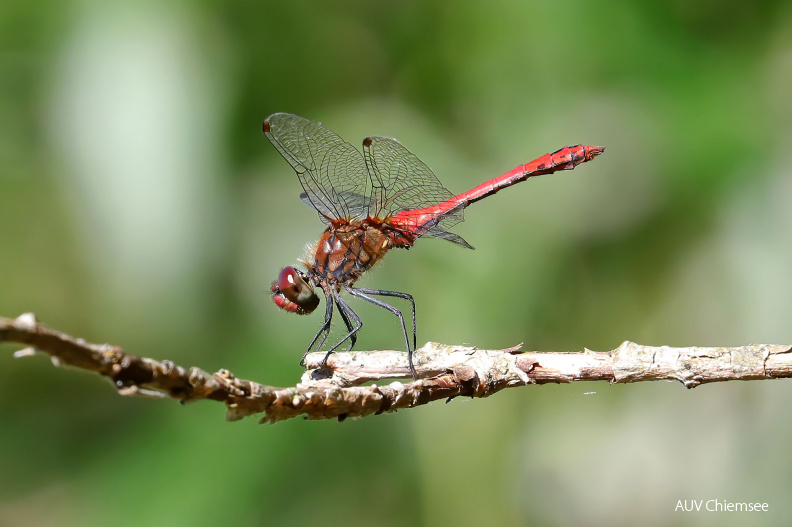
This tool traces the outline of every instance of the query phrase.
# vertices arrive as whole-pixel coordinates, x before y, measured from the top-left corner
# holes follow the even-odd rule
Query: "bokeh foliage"
[[[0,9],[0,314],[11,317],[30,310],[51,326],[96,342],[107,341],[137,353],[286,386],[301,374],[297,361],[320,320],[279,313],[269,300],[268,284],[322,229],[315,215],[297,200],[298,181],[259,131],[264,116],[283,110],[319,120],[356,145],[366,135],[395,136],[429,165],[451,191],[461,191],[565,144],[605,144],[606,155],[573,171],[533,180],[471,207],[456,231],[478,248],[474,253],[438,240],[420,240],[411,251],[395,251],[362,284],[411,292],[417,298],[420,340],[548,350],[612,349],[626,339],[653,345],[728,345],[791,342],[792,226],[789,146],[792,135],[792,6],[787,2],[630,1],[484,2],[151,2],[72,0],[61,2],[5,2]],[[257,525],[440,524],[729,524],[739,517],[673,512],[678,499],[767,501],[771,509],[753,520],[778,525],[789,516],[791,426],[785,416],[791,388],[787,382],[728,384],[687,391],[674,384],[616,387],[583,384],[520,390],[483,401],[459,401],[343,424],[294,421],[264,428],[250,422],[224,423],[220,406],[120,399],[100,378],[52,369],[43,359],[12,360],[12,346],[2,345],[0,370],[0,525],[252,524]],[[399,330],[389,314],[359,305],[365,323],[360,349],[401,347]]]

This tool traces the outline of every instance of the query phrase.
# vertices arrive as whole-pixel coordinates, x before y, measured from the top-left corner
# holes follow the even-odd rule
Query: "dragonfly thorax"
[[[383,220],[369,217],[363,220],[348,220],[332,223],[320,237],[316,246],[313,263],[309,267],[311,273],[334,285],[345,283],[350,285],[382,259],[389,249],[397,247],[406,248],[412,245],[414,239],[408,234],[387,226]]]

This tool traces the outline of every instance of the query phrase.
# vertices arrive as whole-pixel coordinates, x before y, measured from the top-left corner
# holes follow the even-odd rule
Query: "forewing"
[[[455,196],[441,184],[430,168],[395,139],[384,137],[369,137],[364,142],[364,155],[371,184],[371,216],[384,217],[395,215],[401,211],[420,209],[433,206]],[[438,218],[436,226],[422,234],[449,240],[464,246],[469,246],[462,238],[448,231],[449,228],[463,220],[462,207]]]
[[[339,218],[357,218],[365,215],[368,209],[368,199],[348,200],[350,196],[369,196],[369,180],[364,159],[359,150],[319,123],[302,117],[285,113],[276,113],[265,119],[264,132],[273,145],[295,171],[304,190],[308,202],[327,220]]]
[[[370,199],[359,194],[353,193],[342,193],[339,195],[349,209],[356,210],[368,210],[368,204]],[[323,203],[319,203],[318,207],[311,201],[307,193],[303,192],[299,197],[302,202],[315,209],[320,213],[320,219],[326,224],[330,224],[329,219],[333,218],[334,212],[326,207]]]

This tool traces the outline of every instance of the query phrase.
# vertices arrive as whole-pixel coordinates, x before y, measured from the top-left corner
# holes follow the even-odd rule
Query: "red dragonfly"
[[[324,361],[346,341],[351,351],[363,322],[339,293],[343,290],[355,297],[386,309],[398,317],[406,344],[410,372],[417,379],[412,355],[417,343],[414,297],[406,293],[352,286],[392,248],[410,248],[418,237],[429,236],[445,239],[467,248],[474,249],[461,237],[448,230],[463,219],[463,209],[472,203],[533,176],[568,170],[603,153],[604,147],[576,145],[547,154],[456,196],[444,187],[429,168],[396,140],[388,137],[369,137],[363,140],[363,153],[317,122],[286,113],[275,113],[264,121],[262,129],[273,145],[296,172],[304,191],[299,198],[316,210],[327,228],[302,261],[305,271],[290,266],[283,268],[271,288],[274,302],[282,309],[299,314],[310,314],[319,305],[319,298],[313,289],[319,287],[327,300],[324,321],[309,345],[303,359],[313,349],[320,350],[329,335],[335,305],[348,332],[327,350]],[[412,316],[412,339],[410,339],[402,311],[376,297],[396,297],[410,302]]]

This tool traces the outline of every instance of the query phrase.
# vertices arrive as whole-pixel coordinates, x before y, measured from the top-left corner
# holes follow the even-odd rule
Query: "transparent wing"
[[[430,168],[395,139],[384,137],[369,137],[364,142],[364,156],[371,183],[369,214],[373,216],[387,217],[402,211],[427,208],[455,197],[452,193],[441,184]],[[422,234],[445,239],[466,247],[473,248],[459,236],[447,230],[463,220],[463,208],[458,208],[450,213],[439,216],[435,225]]]
[[[264,123],[264,132],[273,145],[295,171],[304,190],[307,201],[325,220],[340,218],[355,218],[364,217],[369,208],[368,199],[349,200],[351,196],[369,196],[370,184],[364,159],[359,150],[319,123],[302,117],[285,113],[276,113],[267,118]]]
[[[342,193],[339,195],[349,209],[356,210],[367,211],[369,208],[370,198],[354,193]],[[326,224],[330,224],[329,219],[334,218],[334,211],[327,208],[324,204],[320,203],[318,206],[312,202],[307,193],[303,192],[299,197],[302,202],[315,209],[320,213],[320,219]]]
[[[465,239],[460,236],[456,234],[446,230],[442,227],[438,225],[430,229],[422,235],[430,236],[447,240],[466,248],[473,249],[475,248],[468,243]]]

